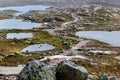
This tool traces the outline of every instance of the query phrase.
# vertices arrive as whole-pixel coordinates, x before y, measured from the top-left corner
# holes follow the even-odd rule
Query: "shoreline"
[[[97,70],[107,72],[105,71],[110,71],[105,69],[107,67],[110,65],[111,65],[111,69],[110,70],[114,69],[114,67],[120,67],[115,64],[116,63],[119,61],[114,58],[114,57],[118,56],[119,54],[117,55],[117,51],[114,55],[114,51],[112,51],[116,49],[111,50],[110,48],[112,48],[104,43],[96,41],[92,42],[93,40],[86,39],[80,38],[70,35],[67,34],[69,34],[66,27],[67,25],[78,21],[78,18],[73,14],[71,14],[74,19],[74,20],[69,21],[61,24],[60,29],[59,27],[57,28],[48,28],[48,30],[46,26],[46,28],[41,30],[39,31],[39,29],[38,28],[39,33],[41,32],[42,33],[48,33],[46,34],[48,37],[48,34],[53,36],[53,39],[51,41],[51,45],[53,41],[54,41],[54,36],[56,36],[55,38],[56,38],[62,42],[60,43],[64,43],[65,46],[66,44],[66,40],[61,40],[64,39],[73,40],[78,42],[74,44],[69,42],[71,44],[68,44],[69,48],[70,49],[64,49],[64,47],[62,47],[60,48],[62,52],[58,52],[57,54],[55,53],[56,54],[51,54],[52,53],[54,52],[47,52],[50,53],[51,55],[44,55],[44,53],[43,52],[43,57],[39,58],[39,60],[45,61],[47,63],[51,65],[58,64],[58,62],[60,62],[64,60],[72,60],[78,62],[77,64],[84,66],[87,68],[90,73],[91,71],[92,73],[93,69],[89,69],[90,68],[94,68],[95,65],[96,67],[95,72],[97,73]],[[13,72],[13,73],[12,73],[14,75],[19,73],[21,71],[18,69],[22,69],[24,67],[7,67],[3,66],[3,68],[1,65],[0,69],[2,73],[3,70],[4,75],[8,75],[12,74],[10,73],[8,72]],[[35,37],[37,41],[40,37]],[[66,34],[64,34],[64,32],[66,29]],[[111,59],[111,55],[112,57],[114,59]],[[8,59],[9,63],[11,62]],[[101,66],[104,66],[106,67],[104,69],[104,67]],[[39,56],[35,54],[37,57]],[[14,73],[14,72],[16,72],[18,73]],[[61,38],[62,38],[62,39],[58,39]],[[63,42],[61,41],[65,41],[64,42]],[[111,62],[109,61],[112,60]],[[37,35],[39,35],[38,33]],[[56,37],[60,37],[58,38]],[[47,40],[49,40],[48,38]],[[103,67],[102,68],[102,69],[100,68]],[[98,70],[100,69],[102,70]],[[97,75],[99,74],[95,74]],[[34,40],[33,41],[34,43]],[[91,66],[93,67],[90,67]],[[119,68],[118,69],[119,71]],[[14,70],[15,69],[17,70]],[[115,72],[114,73],[115,75]]]

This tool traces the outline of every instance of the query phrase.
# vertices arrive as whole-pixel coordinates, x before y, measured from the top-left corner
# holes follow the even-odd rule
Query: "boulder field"
[[[43,62],[35,60],[28,62],[24,68],[20,73],[17,78],[17,80],[87,80],[88,76],[88,72],[84,67],[76,65],[74,62],[70,61],[66,61],[60,62],[57,66],[51,67]]]

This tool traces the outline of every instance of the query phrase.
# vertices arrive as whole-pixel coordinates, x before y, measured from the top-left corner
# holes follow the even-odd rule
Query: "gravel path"
[[[17,67],[10,67],[0,66],[0,74],[5,75],[10,75],[19,74],[20,72],[23,68],[24,67],[20,65]]]

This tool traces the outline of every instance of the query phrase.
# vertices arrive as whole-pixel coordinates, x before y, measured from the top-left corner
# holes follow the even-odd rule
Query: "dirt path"
[[[56,28],[54,29],[45,29],[42,31],[46,31],[50,34],[56,36],[61,36],[57,33],[55,32],[57,31],[61,31],[65,29],[63,28]]]
[[[66,22],[61,25],[62,29],[63,28],[67,27],[67,25],[78,21],[79,20],[73,12],[72,14],[71,14],[74,19],[73,21]]]
[[[19,74],[20,72],[23,68],[24,67],[20,65],[17,67],[10,67],[0,66],[0,74],[9,75]]]
[[[67,25],[72,23],[78,21],[78,18],[74,15],[76,14],[71,13],[73,14],[71,14],[74,19],[75,20],[63,23],[62,24],[60,28],[50,29],[44,29],[44,31],[46,31],[52,35],[56,36],[60,36],[60,35],[56,33],[56,31],[60,31],[65,30],[65,29]],[[70,38],[71,37],[63,36],[62,37],[66,38]]]
[[[69,53],[72,51],[72,52],[76,52],[76,50],[87,44],[87,43],[91,41],[89,40],[85,40],[77,38],[76,38],[69,36],[64,36],[66,35],[63,36],[56,32],[59,31],[65,30],[65,28],[67,25],[72,23],[78,21],[78,19],[75,14],[72,14],[72,17],[75,19],[72,21],[63,23],[60,28],[51,29],[47,29],[43,30],[46,31],[50,34],[55,36],[59,36],[63,38],[77,40],[75,41],[79,41],[79,43],[74,45],[75,46],[70,46],[72,47],[68,50],[64,51],[63,55],[64,54]]]
[[[76,50],[87,44],[87,43],[91,41],[89,40],[79,40],[81,41],[70,49],[72,50]]]

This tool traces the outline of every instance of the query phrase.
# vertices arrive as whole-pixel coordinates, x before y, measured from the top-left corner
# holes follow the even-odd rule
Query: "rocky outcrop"
[[[17,80],[87,80],[88,76],[88,74],[87,70],[83,67],[79,66],[74,63],[70,61],[64,61],[60,63],[59,64],[56,68],[56,71],[54,66],[54,69],[49,67],[49,66],[42,62],[34,60],[35,61],[31,61],[28,63],[27,64],[18,76]]]
[[[57,80],[87,80],[88,76],[88,72],[87,71],[84,67],[76,65],[76,64],[70,61],[65,61],[61,63],[60,63],[57,68],[56,71],[56,76]]]
[[[31,61],[28,63],[27,64],[18,76],[17,80],[55,80],[54,72],[53,69],[47,66],[45,66],[47,65],[43,63],[36,60],[32,61]]]

